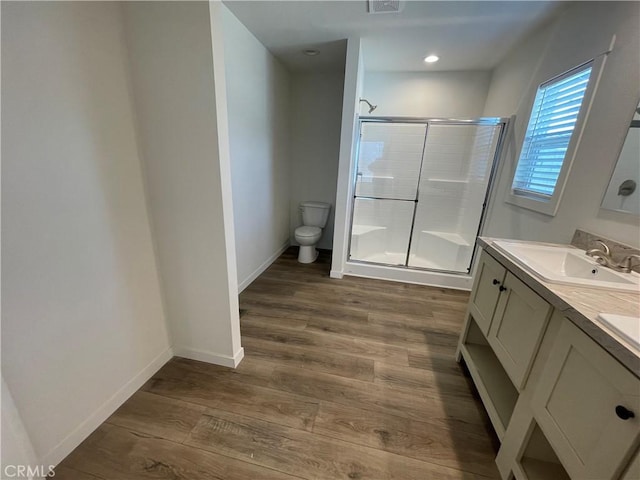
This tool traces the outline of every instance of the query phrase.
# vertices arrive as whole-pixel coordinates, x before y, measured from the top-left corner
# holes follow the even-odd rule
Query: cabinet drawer
[[[542,340],[552,309],[550,305],[511,273],[507,273],[504,281],[496,311],[487,337],[488,341],[517,389],[521,391],[525,384],[535,356]]]
[[[640,439],[640,381],[573,324],[565,318],[552,348],[539,383],[532,399],[532,408],[535,418],[571,477],[578,479],[596,479],[601,480],[618,478]],[[620,418],[620,406],[634,413],[635,417],[626,419]]]
[[[500,294],[499,288],[504,280],[506,269],[488,254],[483,251],[478,267],[469,305],[469,310],[483,334],[487,335],[498,301]]]

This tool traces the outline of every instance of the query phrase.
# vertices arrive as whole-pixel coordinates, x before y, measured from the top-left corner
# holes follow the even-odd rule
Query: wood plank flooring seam
[[[358,466],[359,460],[350,461],[342,456],[351,444],[340,439],[331,438],[332,442],[327,443],[324,436],[319,438],[310,432],[291,429],[287,427],[278,428],[275,433],[269,432],[264,434],[259,424],[263,422],[258,421],[255,433],[243,433],[249,435],[256,441],[277,440],[287,440],[279,446],[275,446],[277,453],[272,453],[272,449],[263,450],[255,459],[251,452],[251,459],[261,466],[270,461],[281,461],[281,457],[285,451],[291,459],[302,463],[304,467],[317,468],[324,466],[337,469],[345,467],[349,470],[355,468],[377,468],[367,464]],[[221,455],[225,448],[229,449],[235,453],[234,459],[242,460],[252,448],[238,438],[232,437],[244,434],[236,431],[236,427],[249,429],[254,428],[254,424],[244,425],[234,423],[243,422],[243,415],[235,414],[226,415],[222,412],[212,411],[208,423],[202,426],[203,431],[195,439],[192,434],[190,446],[209,440],[207,435],[211,434],[219,438],[221,443],[211,443],[212,449],[204,449]],[[421,466],[430,470],[436,470],[443,469],[461,473],[465,472],[447,467],[381,450],[374,449],[368,446],[353,444],[353,449],[370,461],[377,459],[375,452],[386,460],[378,468],[397,468],[400,464],[410,466],[412,471]],[[308,447],[305,437],[312,437],[324,444],[324,448],[329,448],[329,451],[322,451],[322,457],[314,458],[312,450],[308,454],[300,451]],[[234,429],[230,431],[226,429],[221,433],[217,427],[220,421],[225,424],[230,423],[234,424]],[[316,477],[320,472],[316,471],[314,476],[308,478],[334,479],[338,477],[323,475]],[[347,475],[351,478],[360,478],[357,471]],[[254,447],[258,453],[262,445],[258,444]],[[212,422],[217,428],[207,429]],[[412,474],[406,477],[417,480],[416,476]],[[308,463],[304,461],[306,455],[310,455]],[[336,443],[342,448],[333,449]],[[289,468],[295,468],[301,466],[296,464]],[[397,475],[389,478],[404,478]],[[333,454],[330,459],[325,458],[329,454]],[[246,417],[250,424],[253,419]],[[292,474],[291,470],[283,473]],[[420,480],[430,477],[419,477]],[[466,472],[476,477],[480,476]],[[279,452],[280,447],[285,450]],[[380,478],[376,476],[367,478]],[[266,434],[265,438],[259,437]]]
[[[267,466],[261,464],[249,462],[220,452],[214,452],[218,455],[237,461],[245,463],[249,465],[258,466],[265,469],[282,474],[295,478],[302,480],[314,480],[313,478],[307,477],[302,477],[298,475],[294,475],[290,473]],[[212,453],[211,450],[208,450],[193,444],[183,444],[184,446],[200,451],[207,453]],[[249,480],[255,480],[253,479],[246,479]]]
[[[320,337],[316,340],[325,340],[329,345],[331,342],[340,343],[348,343],[352,342],[361,345],[362,348],[369,346],[374,349],[378,349],[381,351],[389,351],[396,350],[396,353],[405,353],[407,358],[405,362],[389,360],[389,362],[398,365],[407,366],[409,352],[407,348],[397,345],[392,345],[369,339],[364,340],[347,335],[341,335],[330,332],[314,331],[304,329],[287,329],[283,327],[276,328],[284,334],[287,330],[292,336],[301,335],[311,335],[312,337]],[[270,338],[266,338],[256,335],[256,329],[246,328],[243,337],[269,341],[282,345],[288,345],[288,342],[279,342]],[[294,345],[309,348],[314,350],[327,351],[328,347],[326,344],[322,345],[315,345],[307,343],[294,344]],[[366,355],[350,352],[349,355],[358,356],[362,358],[371,358],[372,355]],[[388,357],[383,358],[376,358],[377,361],[385,361]],[[452,351],[451,356],[453,358],[455,351]],[[355,349],[355,344],[350,346]]]
[[[183,401],[189,403],[193,403],[194,405],[207,407],[208,408],[213,408],[203,403],[198,403],[187,400],[182,400],[184,399],[168,396],[167,398]],[[313,397],[306,396],[298,394],[292,394],[293,397],[303,398],[308,401],[309,399],[313,400]],[[275,388],[263,387],[264,388],[275,392],[282,393],[288,393],[290,392],[283,391]],[[254,417],[254,418],[269,422],[275,425],[279,425],[278,423],[269,421],[259,417]],[[226,409],[223,407],[217,407],[221,410],[225,411],[229,413],[234,413],[234,411]],[[299,430],[308,431],[302,428],[298,428]],[[297,428],[292,426],[291,428]],[[160,396],[165,396],[164,394]]]
[[[493,461],[495,454],[491,448],[487,448],[484,452],[470,451],[459,452],[456,448],[455,432],[445,427],[439,427],[425,421],[419,422],[387,414],[382,418],[377,418],[356,407],[347,407],[329,402],[321,402],[314,428],[313,433],[388,452],[462,471],[481,475],[488,470],[494,471]],[[485,442],[485,436],[464,433],[464,441],[466,445],[473,439],[473,443]],[[448,463],[439,456],[453,452],[455,459]],[[443,445],[438,455],[434,457],[433,445]],[[480,461],[480,468],[466,465],[472,461],[476,462]],[[464,465],[460,466],[459,456],[464,457]],[[346,417],[344,421],[335,421],[342,416]],[[450,435],[454,436],[453,440],[446,441]]]
[[[379,450],[379,451],[403,457],[409,458],[438,467],[442,467],[451,469],[459,471],[464,476],[464,474],[471,474],[483,478],[490,479],[494,479],[495,477],[484,475],[480,473],[473,472],[461,468],[448,466],[442,464],[434,461],[430,461],[409,456],[399,454],[388,450],[371,447],[367,447],[375,450]],[[332,440],[340,440],[347,443],[350,443],[356,446],[361,446],[363,445],[352,441],[341,439],[337,437],[322,433],[315,433],[313,434]]]
[[[188,440],[189,436],[188,434],[183,441],[179,442],[172,439],[160,436],[149,434],[148,433],[136,430],[130,427],[124,427],[120,425],[107,421],[103,423],[109,424],[121,429],[126,430],[136,435],[146,438],[154,438],[173,443],[205,452],[210,453],[211,451],[198,446],[198,445],[184,443]],[[298,478],[305,480],[310,480],[305,477],[301,477],[266,466],[244,461],[217,451],[216,454],[232,459],[258,466],[280,473],[286,474]],[[101,479],[103,478],[94,473],[81,470],[77,468],[73,469]],[[200,415],[203,416],[210,416],[209,411],[214,411],[214,409],[208,409]],[[197,425],[194,425],[190,430],[189,434],[195,429]],[[271,423],[266,421],[264,422]]]

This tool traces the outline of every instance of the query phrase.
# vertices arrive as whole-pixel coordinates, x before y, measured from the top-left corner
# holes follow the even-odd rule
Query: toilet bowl
[[[296,241],[300,246],[298,260],[301,263],[312,263],[317,259],[318,253],[315,246],[321,238],[322,234],[322,229],[326,224],[330,208],[330,204],[319,202],[303,202],[300,206],[303,221],[303,225],[295,229],[294,237]]]
[[[315,247],[322,235],[322,229],[318,227],[308,226],[301,226],[295,229],[295,238],[300,247],[298,259],[299,263],[312,263],[317,259],[318,255],[317,249]]]

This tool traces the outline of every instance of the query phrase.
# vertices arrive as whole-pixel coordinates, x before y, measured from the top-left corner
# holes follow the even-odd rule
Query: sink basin
[[[583,251],[572,247],[527,244],[505,241],[494,241],[493,246],[529,272],[548,283],[565,284],[613,290],[633,291],[640,292],[640,275],[633,273],[623,273],[614,271],[598,264]]]

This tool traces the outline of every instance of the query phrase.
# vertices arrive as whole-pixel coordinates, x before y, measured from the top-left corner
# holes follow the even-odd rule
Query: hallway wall
[[[46,465],[60,461],[171,356],[144,190],[141,164],[135,131],[121,9],[118,3],[64,2],[2,2],[2,373],[38,459]]]
[[[171,329],[173,346],[176,355],[228,366],[237,366],[243,355],[240,339],[231,184],[229,169],[228,134],[220,4],[204,2],[133,2],[123,4],[141,150],[143,158],[155,239],[168,320]]]
[[[291,137],[290,102],[290,75],[281,64],[237,19],[225,5],[221,5],[222,19],[229,130],[237,269],[237,279],[240,292],[263,271],[289,245],[289,203],[292,173],[289,142]]]

